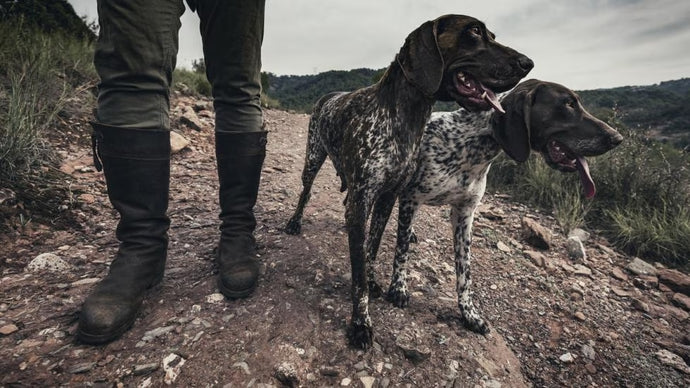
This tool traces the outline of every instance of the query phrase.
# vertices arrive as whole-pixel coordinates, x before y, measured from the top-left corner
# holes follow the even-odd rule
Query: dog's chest
[[[463,111],[441,115],[434,115],[427,126],[420,151],[418,168],[408,186],[408,194],[412,194],[413,199],[418,202],[430,205],[456,204],[479,200],[484,194],[487,174],[491,163],[500,150],[490,134],[488,123],[488,113],[473,114]]]

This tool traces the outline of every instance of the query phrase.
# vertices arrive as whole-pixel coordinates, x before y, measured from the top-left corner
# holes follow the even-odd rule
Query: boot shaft
[[[121,273],[122,279],[141,278],[145,284],[155,282],[162,274],[167,254],[169,219],[166,214],[168,205],[170,169],[170,151],[169,132],[164,130],[141,130],[110,126],[94,123],[93,143],[95,164],[104,171],[109,199],[120,216],[115,235],[121,243],[117,255],[111,266],[111,272]],[[140,281],[133,279],[135,283]]]
[[[256,203],[262,167],[265,155],[267,132],[216,132],[216,153],[219,182],[219,199],[221,210],[219,217],[221,221],[220,229],[223,236],[251,236],[256,226],[256,221],[253,209]]]

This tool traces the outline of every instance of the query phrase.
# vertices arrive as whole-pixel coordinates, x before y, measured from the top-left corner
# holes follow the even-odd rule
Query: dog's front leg
[[[402,308],[408,306],[410,297],[407,287],[407,270],[406,265],[412,229],[412,221],[418,205],[408,198],[401,196],[399,200],[398,226],[395,256],[391,281],[387,294],[387,299],[392,302],[395,306]]]
[[[369,230],[369,237],[367,241],[367,267],[369,291],[369,295],[373,298],[377,298],[381,296],[382,292],[381,288],[376,280],[375,273],[373,269],[373,264],[376,259],[381,240],[395,202],[395,194],[391,191],[380,196],[373,208]]]
[[[473,331],[481,334],[485,334],[489,332],[489,328],[477,311],[473,304],[470,288],[472,284],[470,266],[470,250],[472,234],[473,215],[476,206],[453,206],[451,210],[451,217],[454,235],[454,244],[456,279],[456,287],[458,295],[458,304],[464,326]]]
[[[351,293],[353,308],[349,335],[349,339],[352,346],[366,350],[373,344],[373,333],[371,320],[368,309],[369,294],[365,253],[365,230],[367,209],[363,193],[350,191],[346,199],[346,217],[352,276],[352,284]]]

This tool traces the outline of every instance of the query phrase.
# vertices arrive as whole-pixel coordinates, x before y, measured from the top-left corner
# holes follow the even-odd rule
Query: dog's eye
[[[572,109],[574,109],[576,105],[576,102],[573,100],[567,100],[565,104],[567,108]]]
[[[473,27],[469,29],[470,34],[477,37],[481,37],[481,31],[479,27]]]

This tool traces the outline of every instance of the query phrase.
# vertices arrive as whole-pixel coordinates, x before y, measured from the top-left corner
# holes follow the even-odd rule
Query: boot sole
[[[238,299],[245,298],[249,296],[253,293],[256,288],[256,283],[251,287],[247,289],[243,290],[236,290],[225,287],[220,279],[218,281],[218,287],[220,291],[226,298],[231,299]]]
[[[136,319],[136,314],[131,320],[127,321],[118,327],[106,333],[99,334],[95,334],[89,333],[85,331],[78,327],[77,334],[77,338],[80,342],[91,345],[100,345],[105,344],[111,342],[120,337],[131,328],[133,324]]]

